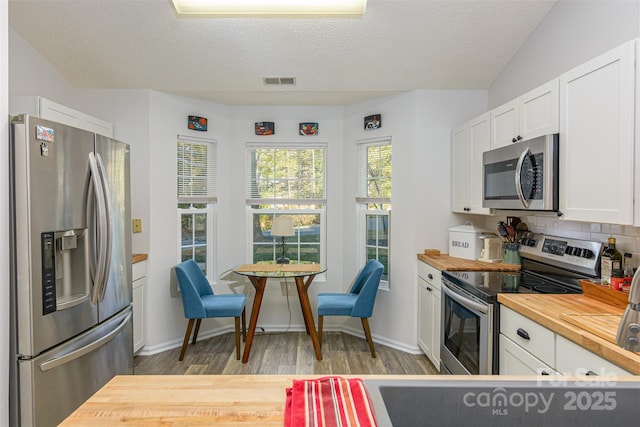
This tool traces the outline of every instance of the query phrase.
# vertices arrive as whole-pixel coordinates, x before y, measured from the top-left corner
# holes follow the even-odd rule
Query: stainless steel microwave
[[[558,211],[559,200],[558,195],[559,188],[558,181],[558,158],[559,134],[549,134],[490,150],[483,153],[483,207],[510,210]]]

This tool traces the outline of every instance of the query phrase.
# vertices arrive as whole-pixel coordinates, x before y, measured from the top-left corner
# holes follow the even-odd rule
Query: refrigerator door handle
[[[104,216],[105,229],[103,232],[103,238],[105,238],[105,247],[103,271],[103,280],[100,289],[98,301],[103,301],[108,283],[108,279],[110,271],[113,239],[112,234],[112,211],[110,195],[110,191],[106,174],[106,170],[101,156],[98,152],[96,155],[96,161],[100,178],[101,186],[104,202],[104,212],[98,213]]]
[[[93,270],[93,288],[91,298],[92,303],[97,304],[103,292],[104,283],[106,282],[105,268],[107,252],[107,240],[105,233],[108,227],[105,214],[106,210],[103,186],[101,182],[101,175],[96,157],[93,152],[89,154],[90,182],[88,201],[87,220],[88,223],[94,220],[92,213],[95,211],[96,219],[96,231],[95,242],[96,248],[91,257],[91,263],[96,266]],[[97,210],[92,206],[97,204]],[[93,260],[97,256],[97,261]]]
[[[87,345],[58,357],[53,358],[40,364],[40,369],[44,372],[55,368],[70,362],[87,354],[106,344],[116,337],[121,332],[132,317],[132,313],[130,311],[123,320],[113,330],[97,340]]]

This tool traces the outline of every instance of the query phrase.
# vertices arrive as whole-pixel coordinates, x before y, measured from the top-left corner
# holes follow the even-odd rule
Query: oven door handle
[[[447,285],[443,281],[442,285],[442,289],[446,295],[464,307],[474,310],[486,315],[488,314],[488,307],[485,305],[476,302],[461,295],[453,290]]]
[[[522,188],[521,177],[523,165],[524,161],[527,156],[531,154],[530,148],[527,147],[521,154],[518,160],[517,165],[515,171],[515,183],[517,195],[521,202],[525,208],[529,208],[529,203],[524,194]]]

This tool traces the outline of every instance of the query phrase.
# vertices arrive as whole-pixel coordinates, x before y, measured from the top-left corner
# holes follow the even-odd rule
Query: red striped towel
[[[312,380],[294,380],[292,387],[286,389],[287,399],[285,409],[285,427],[376,427],[375,415],[371,401],[362,379],[347,379],[340,377],[325,377]]]

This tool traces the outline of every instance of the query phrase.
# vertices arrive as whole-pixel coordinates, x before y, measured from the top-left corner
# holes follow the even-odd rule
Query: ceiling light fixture
[[[238,16],[291,15],[327,15],[360,16],[364,14],[367,0],[171,0],[177,13],[183,15],[202,15],[226,17]]]

